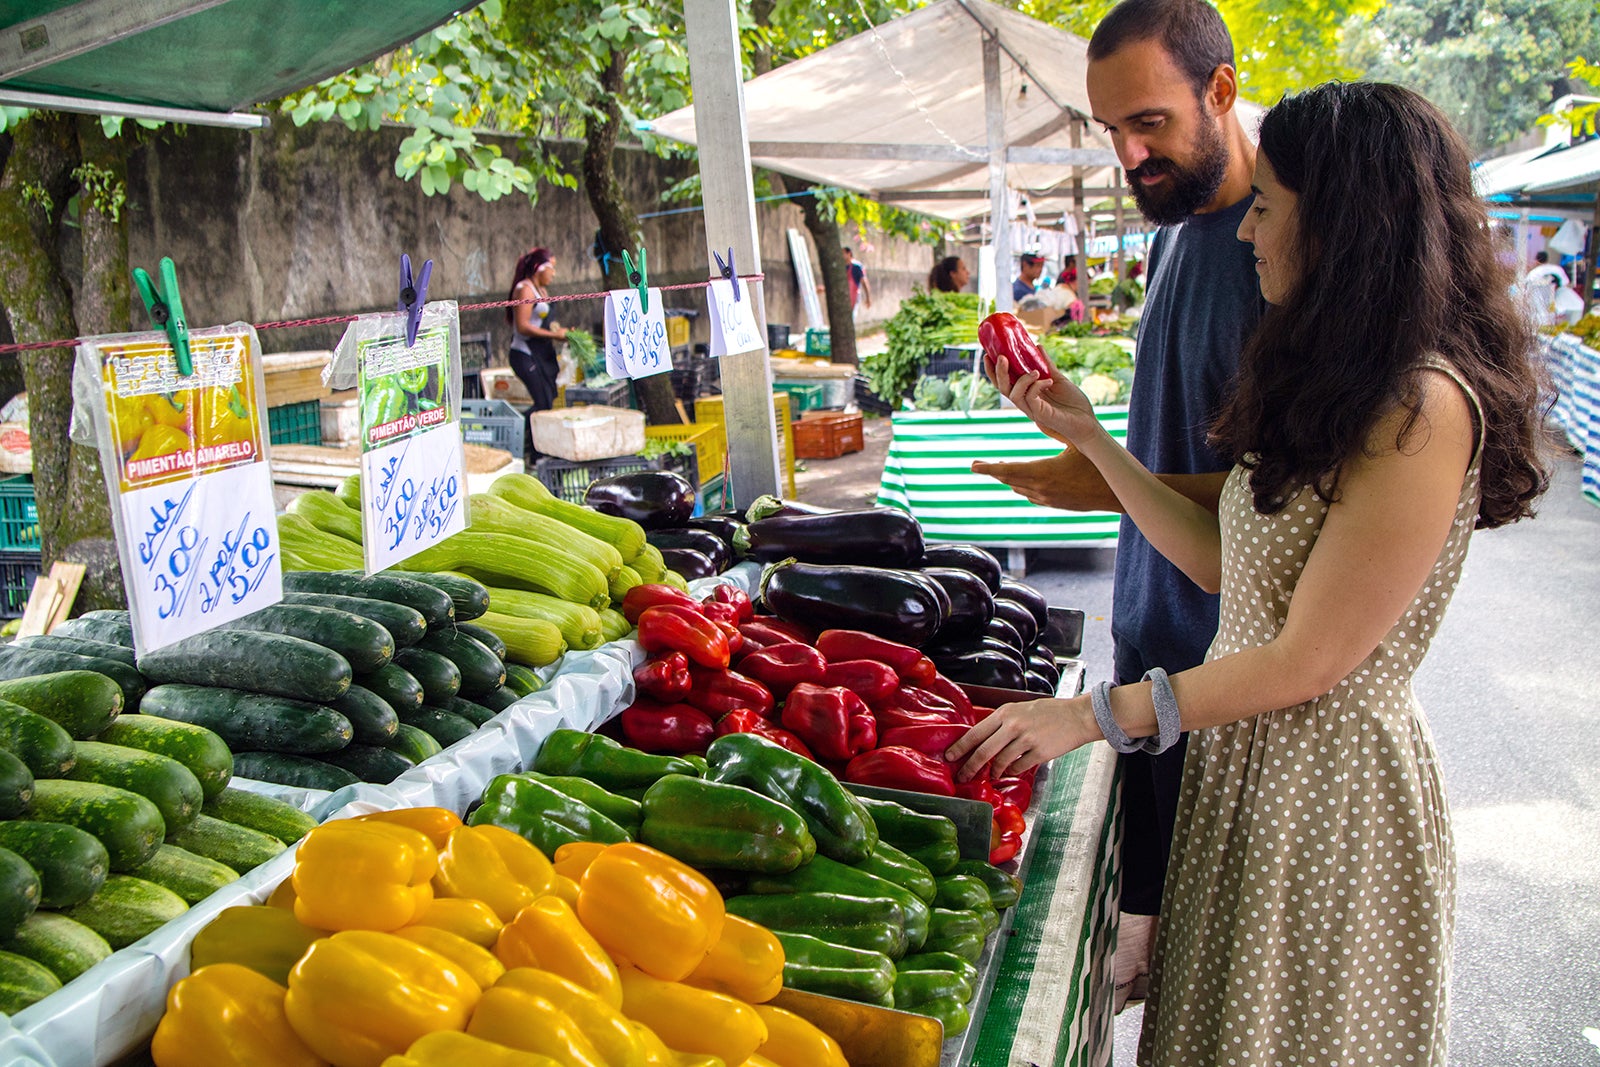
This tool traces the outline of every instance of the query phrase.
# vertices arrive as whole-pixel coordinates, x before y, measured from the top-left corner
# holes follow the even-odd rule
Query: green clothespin
[[[174,264],[170,257],[163,257],[159,264],[161,287],[156,289],[149,273],[142,268],[134,268],[133,276],[153,326],[164,330],[174,350],[178,373],[184,377],[193,373],[188,326],[179,293]]]
[[[638,259],[637,268],[626,250],[622,250],[622,256],[629,282],[639,292],[642,312],[648,314],[648,292],[646,250],[642,245],[637,252]]]

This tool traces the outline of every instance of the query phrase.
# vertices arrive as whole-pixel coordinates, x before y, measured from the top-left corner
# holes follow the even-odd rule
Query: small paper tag
[[[741,299],[735,299],[731,282],[723,278],[711,281],[708,302],[712,320],[710,354],[713,358],[757,350],[764,347],[764,340],[756,324],[747,283],[741,290]]]
[[[408,436],[362,454],[363,510],[363,544],[368,572],[377,572],[407,558],[466,528],[465,479],[462,464],[462,438],[455,424],[448,424]]]
[[[641,378],[672,370],[671,356],[659,290],[648,289],[650,310],[643,311],[637,289],[611,290],[607,295],[605,316],[608,370],[616,377]]]

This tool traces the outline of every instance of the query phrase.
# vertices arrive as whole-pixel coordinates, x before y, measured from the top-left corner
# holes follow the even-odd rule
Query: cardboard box
[[[529,424],[535,449],[544,454],[575,461],[604,459],[640,453],[645,445],[645,418],[643,413],[635,410],[594,405],[587,405],[530,413]]]
[[[1062,309],[1044,307],[1025,310],[1021,310],[1014,312],[1017,318],[1037,330],[1046,330],[1058,318],[1065,314]]]
[[[487,367],[479,372],[485,398],[505,401],[514,404],[528,405],[532,403],[532,399],[525,386],[509,367]]]

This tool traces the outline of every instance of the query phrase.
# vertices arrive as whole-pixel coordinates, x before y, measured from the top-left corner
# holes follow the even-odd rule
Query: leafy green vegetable
[[[913,392],[912,401],[918,411],[947,410],[952,406],[953,398],[951,388],[947,381],[941,378],[925,376],[918,380]]]
[[[975,375],[967,371],[958,371],[951,374],[949,380],[949,387],[952,394],[952,406],[958,410],[995,410],[1001,406],[1001,396],[997,388],[984,375]]]
[[[567,333],[566,340],[569,353],[577,366],[583,370],[586,379],[591,380],[604,374],[604,360],[592,335],[583,331],[574,330]]]
[[[948,346],[976,342],[978,322],[978,297],[974,294],[934,292],[930,293],[918,290],[900,304],[899,311],[886,323],[887,349],[862,360],[861,370],[878,396],[895,405],[915,383],[927,358]]]

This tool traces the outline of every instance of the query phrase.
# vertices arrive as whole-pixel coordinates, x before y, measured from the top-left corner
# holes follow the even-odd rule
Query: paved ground
[[[1461,588],[1416,684],[1440,751],[1452,806],[1460,870],[1450,1063],[1455,1067],[1551,1067],[1600,1063],[1600,1033],[1587,1040],[1584,1028],[1600,1027],[1600,749],[1600,659],[1592,635],[1600,630],[1600,510],[1580,498],[1577,460],[1563,454],[1555,484],[1536,520],[1474,537]],[[1109,626],[1112,550],[1029,552],[1028,579],[1054,603],[1086,610],[1085,655],[1091,680],[1109,676],[1111,663]],[[890,433],[886,419],[865,423],[866,452],[837,460],[808,462],[796,478],[802,499],[835,506],[862,505],[873,499]],[[1115,1064],[1133,1064],[1140,1014],[1135,1008],[1119,1018]]]

